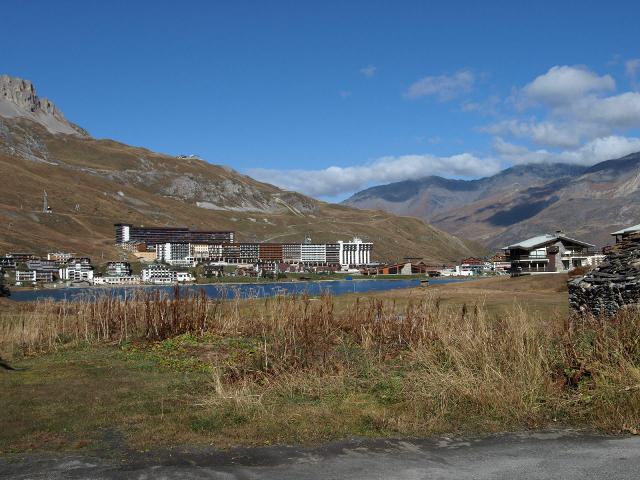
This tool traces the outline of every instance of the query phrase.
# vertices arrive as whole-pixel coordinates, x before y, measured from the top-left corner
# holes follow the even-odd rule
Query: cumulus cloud
[[[479,129],[481,131],[497,135],[507,135],[519,138],[529,139],[534,143],[539,145],[563,148],[573,148],[582,144],[584,138],[591,138],[608,133],[609,129],[600,127],[596,124],[577,122],[564,122],[558,123],[551,121],[520,120],[514,119],[502,121]]]
[[[640,151],[640,138],[617,136],[613,135],[595,139],[575,149],[556,152],[545,149],[530,150],[526,147],[508,142],[499,137],[494,140],[493,149],[505,160],[513,164],[552,163],[564,163],[588,166],[607,160],[619,158],[634,152]]]
[[[610,129],[618,128],[625,129],[640,127],[640,93],[634,92],[625,92],[625,93],[604,98],[588,97],[579,99],[556,113],[600,125]]]
[[[404,97],[410,99],[416,99],[427,96],[433,96],[437,98],[441,101],[449,101],[463,93],[469,92],[473,87],[475,80],[473,72],[466,70],[462,70],[452,75],[426,76],[413,83],[404,94]]]
[[[361,74],[366,77],[372,77],[376,74],[377,70],[377,67],[373,65],[368,65],[368,66],[361,68],[360,71]]]
[[[410,155],[381,157],[367,164],[348,167],[340,167],[334,166],[318,170],[287,170],[253,169],[247,173],[260,180],[271,183],[286,189],[302,192],[311,196],[324,197],[332,197],[356,191],[374,184],[382,184],[433,175],[452,177],[474,177],[494,174],[501,169],[500,161],[493,158],[481,158],[468,153],[464,153],[443,158],[431,155]]]
[[[584,67],[580,66],[553,66],[547,73],[539,76],[523,88],[523,93],[527,99],[553,105],[560,105],[589,94],[616,90],[615,80],[609,75],[600,76]]]
[[[481,128],[478,130],[496,135],[527,140],[536,145],[553,148],[575,149],[588,142],[601,138],[616,136],[624,131],[640,127],[640,92],[627,92],[611,95],[610,91],[615,89],[615,82],[610,75],[599,75],[585,68],[565,65],[552,67],[548,72],[537,77],[514,94],[516,108],[512,114],[513,118],[505,120]],[[521,118],[526,110],[534,106],[543,107],[536,110],[537,116]]]

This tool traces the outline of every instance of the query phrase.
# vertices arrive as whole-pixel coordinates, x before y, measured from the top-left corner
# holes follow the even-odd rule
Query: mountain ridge
[[[92,256],[118,258],[123,253],[114,247],[113,224],[120,222],[151,225],[181,225],[200,229],[235,230],[240,241],[301,241],[307,233],[321,243],[359,235],[374,242],[374,257],[384,261],[398,260],[398,255],[418,256],[430,261],[449,262],[483,251],[479,245],[458,239],[415,218],[396,216],[380,212],[364,212],[347,206],[330,204],[253,179],[230,168],[194,158],[178,158],[107,139],[96,139],[66,120],[60,110],[39,98],[31,82],[19,80],[3,82],[8,86],[0,96],[4,105],[11,103],[11,113],[0,109],[0,174],[11,181],[0,192],[0,223],[6,226],[0,232],[0,250],[32,250],[38,253],[61,249]],[[52,214],[42,212],[43,189],[47,191]]]
[[[476,239],[490,248],[499,248],[512,241],[561,229],[599,245],[610,244],[609,232],[630,224],[638,223],[640,208],[634,201],[640,199],[640,153],[634,153],[618,159],[607,160],[589,167],[561,163],[520,165],[506,169],[492,176],[474,180],[455,180],[455,189],[447,188],[447,182],[440,182],[436,188],[431,180],[424,182],[424,188],[413,190],[414,194],[407,196],[400,202],[385,192],[402,188],[402,182],[372,187],[355,194],[342,203],[359,208],[378,208],[401,215],[406,214],[417,216],[454,235]],[[474,191],[474,195],[460,193]]]

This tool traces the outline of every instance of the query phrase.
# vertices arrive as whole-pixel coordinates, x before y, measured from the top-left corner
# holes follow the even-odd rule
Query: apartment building
[[[234,232],[216,232],[194,231],[181,227],[135,227],[130,224],[116,224],[116,243],[124,248],[133,248],[136,256],[143,245],[146,250],[153,245],[156,260],[172,265],[193,266],[199,262],[210,261],[220,261],[236,264],[247,264],[284,263],[313,266],[339,266],[345,269],[360,267],[371,263],[372,243],[363,241],[357,237],[350,241],[333,243],[312,243],[310,237],[301,243],[234,243],[235,236]]]
[[[49,260],[29,260],[25,263],[28,270],[44,271],[51,272],[57,275],[59,267],[59,263],[55,261]]]
[[[176,281],[180,283],[187,282],[191,282],[195,281],[195,277],[189,272],[177,271],[176,274]]]
[[[232,231],[210,231],[190,230],[185,227],[137,227],[130,224],[115,224],[115,240],[117,245],[122,245],[131,242],[143,243],[152,246],[164,243],[221,243],[226,242],[233,243],[236,234]]]
[[[14,258],[7,256],[3,256],[5,257],[0,257],[0,269],[8,270],[11,269],[15,269],[16,267],[16,261]]]
[[[343,268],[352,268],[369,264],[371,263],[371,254],[373,250],[373,243],[369,242],[363,242],[359,237],[354,237],[352,241],[348,242],[339,241],[338,244],[339,248],[340,264]]]
[[[73,259],[68,262],[70,263],[58,269],[58,275],[61,280],[75,282],[83,281],[92,283],[94,276],[94,270],[92,265],[87,260],[89,259],[79,259],[75,260]]]
[[[94,285],[136,285],[141,283],[141,276],[137,275],[119,275],[117,276],[112,276],[94,277],[93,281]]]
[[[223,248],[222,244],[190,244],[190,250],[189,255],[195,262],[221,260],[223,253]]]
[[[55,262],[64,263],[68,261],[76,255],[75,253],[63,252],[49,252],[51,253],[47,253],[47,260],[53,261]]]
[[[297,263],[301,262],[301,244],[282,244],[283,254],[283,261],[286,263]]]
[[[284,248],[283,244],[271,243],[262,243],[258,244],[259,252],[259,257],[261,261],[266,262],[283,262],[283,252]]]
[[[132,268],[130,263],[125,261],[111,261],[106,263],[106,277],[128,277],[132,275]]]
[[[15,275],[16,283],[37,283],[35,282],[52,283],[55,278],[53,272],[49,271],[27,270],[26,271],[16,270]]]
[[[327,260],[326,253],[326,244],[301,244],[301,263],[308,265],[322,265],[326,264]]]
[[[177,272],[162,264],[152,264],[142,269],[142,282],[158,284],[169,284],[177,282]]]
[[[194,260],[191,256],[191,244],[187,243],[176,243],[168,242],[155,245],[157,261],[166,263],[171,265],[190,266],[194,266],[196,262]]]

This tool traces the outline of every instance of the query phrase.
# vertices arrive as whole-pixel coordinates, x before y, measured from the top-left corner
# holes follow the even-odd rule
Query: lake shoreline
[[[261,298],[284,294],[290,294],[294,295],[305,294],[317,296],[327,293],[334,295],[340,295],[350,293],[362,293],[419,287],[426,284],[421,282],[423,277],[411,279],[378,279],[366,278],[354,280],[316,280],[292,282],[238,283],[213,283],[159,285],[137,285],[117,286],[113,285],[82,287],[64,287],[47,289],[25,290],[14,290],[9,299],[18,302],[36,301],[42,299],[53,299],[54,301],[83,299],[109,294],[126,297],[129,292],[142,291],[152,289],[171,295],[177,285],[181,291],[192,292],[204,291],[207,296],[214,299],[249,298]],[[455,283],[469,281],[469,277],[459,278],[448,278],[430,279],[429,284]]]

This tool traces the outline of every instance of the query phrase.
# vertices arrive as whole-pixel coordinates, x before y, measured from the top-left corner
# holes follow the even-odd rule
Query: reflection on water
[[[245,298],[258,298],[284,294],[301,294],[306,293],[313,296],[329,293],[333,295],[340,295],[350,293],[362,293],[415,287],[421,284],[417,278],[408,280],[360,280],[350,281],[344,280],[313,282],[271,283],[249,284],[224,284],[186,285],[179,287],[182,292],[195,292],[204,291],[207,296],[215,299],[240,297]],[[11,299],[17,301],[30,301],[42,299],[65,300],[91,299],[99,296],[112,294],[122,297],[129,295],[140,289],[155,290],[173,295],[174,286],[141,286],[139,287],[99,288],[67,288],[12,292]],[[430,284],[457,282],[461,279],[431,279]]]

